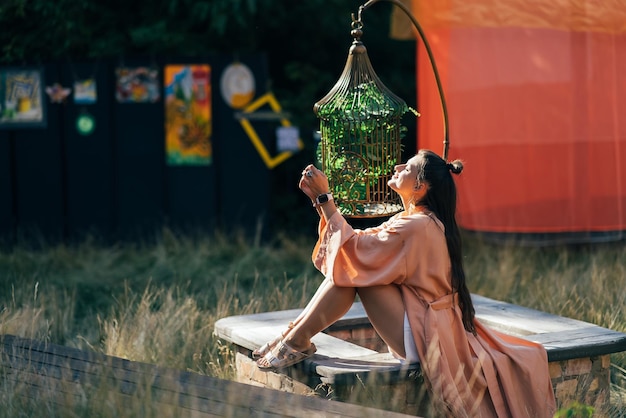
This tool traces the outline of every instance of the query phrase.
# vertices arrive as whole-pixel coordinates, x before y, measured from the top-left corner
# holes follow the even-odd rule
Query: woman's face
[[[414,156],[405,163],[401,164],[395,166],[392,178],[388,181],[388,185],[400,195],[408,195],[413,193],[417,182],[418,170],[418,163],[420,156]]]

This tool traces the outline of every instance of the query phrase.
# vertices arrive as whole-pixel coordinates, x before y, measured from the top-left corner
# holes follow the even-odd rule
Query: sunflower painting
[[[212,161],[212,150],[211,137],[212,131],[210,69],[210,65],[167,65],[164,72],[165,106],[166,161],[169,166],[192,165],[210,165]]]

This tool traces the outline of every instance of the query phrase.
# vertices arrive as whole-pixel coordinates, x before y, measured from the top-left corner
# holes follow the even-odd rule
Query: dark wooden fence
[[[75,104],[70,95],[64,104],[47,103],[47,128],[0,130],[0,237],[5,244],[20,240],[70,241],[83,239],[86,234],[94,233],[107,239],[133,239],[151,234],[160,226],[193,230],[232,226],[252,231],[268,209],[270,196],[270,173],[236,118],[235,112],[220,96],[219,77],[225,67],[234,61],[234,57],[216,55],[189,59],[174,59],[125,60],[124,66],[157,66],[162,77],[164,64],[190,64],[205,63],[211,65],[213,144],[213,160],[211,166],[168,166],[165,161],[164,104],[162,99],[156,103],[119,103],[115,98],[115,68],[123,65],[118,61],[79,63],[62,62],[43,65],[46,87],[56,83],[72,87],[76,79],[94,78],[97,84],[97,103],[89,105]],[[255,75],[257,97],[264,93],[267,77],[267,62],[264,54],[238,55],[238,60],[248,66]],[[76,117],[86,108],[96,121],[96,130],[89,136],[81,135],[76,128]],[[255,128],[270,150],[275,142],[272,123],[255,121]]]

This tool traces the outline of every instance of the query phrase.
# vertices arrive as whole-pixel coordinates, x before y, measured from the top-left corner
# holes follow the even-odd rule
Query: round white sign
[[[253,99],[255,92],[255,82],[254,75],[248,67],[240,63],[235,63],[227,66],[221,77],[220,87],[223,99],[232,107],[238,109],[245,107]]]

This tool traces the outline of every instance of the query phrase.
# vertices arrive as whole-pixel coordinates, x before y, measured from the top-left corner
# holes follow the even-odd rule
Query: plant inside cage
[[[402,209],[400,198],[387,184],[401,156],[402,146],[401,142],[407,130],[401,123],[402,116],[411,110],[404,101],[389,90],[381,81],[372,68],[366,49],[360,39],[362,34],[360,22],[353,22],[352,34],[354,38],[343,73],[338,81],[328,94],[314,105],[314,110],[320,121],[321,140],[317,152],[318,161],[329,178],[332,192],[342,215],[353,217],[377,217],[394,214]]]

